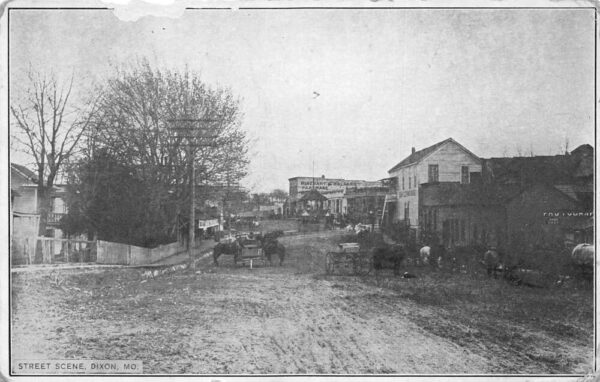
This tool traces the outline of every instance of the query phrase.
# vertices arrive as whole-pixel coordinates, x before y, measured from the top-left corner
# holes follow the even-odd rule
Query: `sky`
[[[518,155],[555,155],[564,150],[567,139],[570,150],[584,143],[594,144],[594,9],[427,9],[187,10],[178,19],[147,16],[134,21],[122,21],[110,10],[12,10],[9,21],[9,50],[11,101],[18,99],[28,67],[67,78],[73,73],[80,97],[113,73],[113,66],[146,57],[157,67],[178,69],[186,66],[199,73],[207,84],[229,87],[240,99],[243,113],[242,127],[251,139],[249,175],[242,183],[256,192],[268,192],[277,187],[287,190],[289,177],[306,176],[375,180],[388,177],[387,171],[410,153],[451,137],[482,158]],[[21,154],[12,153],[11,161],[29,163]]]

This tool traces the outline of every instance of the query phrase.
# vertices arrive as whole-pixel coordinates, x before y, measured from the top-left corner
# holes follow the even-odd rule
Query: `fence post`
[[[28,264],[30,265],[33,263],[30,249],[29,242],[29,237],[25,238],[24,246],[24,250],[27,255]]]
[[[46,244],[44,240],[40,238],[37,239],[40,243],[42,254],[42,264],[45,264],[47,261],[47,251]]]

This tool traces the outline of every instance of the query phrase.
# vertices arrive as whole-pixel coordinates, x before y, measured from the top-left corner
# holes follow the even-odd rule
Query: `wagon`
[[[242,248],[240,260],[245,264],[249,265],[252,270],[253,264],[257,261],[262,261],[264,265],[265,259],[264,254],[262,249],[258,240],[246,240]]]
[[[339,243],[337,251],[331,251],[326,254],[326,274],[334,274],[337,270],[339,274],[349,274],[360,275],[369,274],[371,267],[371,259],[367,251],[361,251],[359,243]]]

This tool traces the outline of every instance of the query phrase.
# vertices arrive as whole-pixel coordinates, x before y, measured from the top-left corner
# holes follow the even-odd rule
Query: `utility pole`
[[[195,212],[196,204],[195,200],[196,192],[195,193],[196,184],[195,163],[194,165],[196,151],[194,150],[198,147],[205,147],[214,146],[211,144],[198,144],[195,140],[198,136],[191,133],[194,129],[194,126],[178,127],[180,126],[171,128],[174,130],[183,130],[188,132],[188,135],[183,135],[187,139],[188,147],[188,163],[191,172],[190,177],[190,207],[189,216],[188,239],[188,255],[191,269],[195,268],[195,264],[193,252],[193,247],[195,240]],[[184,118],[180,119],[169,119],[168,122],[218,122],[218,119],[203,119]],[[202,131],[207,129],[198,126],[195,130]],[[217,138],[217,136],[200,136],[203,138]],[[194,143],[192,143],[192,139],[194,139]]]
[[[195,173],[195,166],[194,162],[195,158],[195,151],[193,151],[189,136],[188,136],[188,153],[191,171],[190,190],[190,197],[191,203],[189,215],[188,248],[188,254],[190,262],[190,267],[195,269],[195,263],[193,253],[193,246],[195,242],[195,210],[196,206],[195,199],[195,190],[196,186]]]

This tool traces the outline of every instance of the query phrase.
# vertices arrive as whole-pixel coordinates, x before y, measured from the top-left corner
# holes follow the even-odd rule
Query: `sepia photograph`
[[[227,379],[246,376],[323,378],[352,377],[546,377],[593,380],[596,370],[595,218],[596,76],[597,10],[592,2],[548,1],[505,3],[337,1],[105,1],[15,1],[2,5],[4,141],[6,256],[2,270],[7,356],[3,377],[79,376],[200,376]]]

